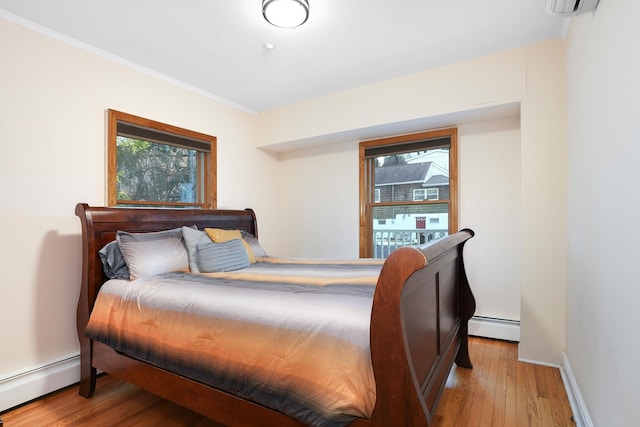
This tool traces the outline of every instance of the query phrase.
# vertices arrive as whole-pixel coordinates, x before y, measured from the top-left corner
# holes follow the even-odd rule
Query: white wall
[[[568,35],[569,158],[568,165],[569,184],[568,203],[569,257],[568,267],[567,356],[595,426],[636,426],[640,417],[638,398],[640,394],[640,341],[638,337],[638,302],[640,298],[640,275],[638,264],[640,229],[637,224],[640,210],[640,166],[640,117],[638,105],[640,97],[640,32],[637,21],[640,16],[640,3],[617,0],[601,1],[596,12],[573,18]]]
[[[276,215],[271,203],[275,195],[275,159],[256,148],[256,119],[255,115],[169,83],[116,62],[0,18],[0,168],[0,180],[3,184],[0,200],[0,221],[3,225],[0,292],[0,411],[15,402],[18,391],[11,389],[12,378],[23,379],[22,375],[78,353],[75,318],[80,276],[80,221],[74,215],[75,204],[80,201],[100,205],[105,204],[105,109],[112,108],[218,136],[218,206],[235,208],[254,207],[259,217],[266,244]],[[46,387],[36,390],[42,393],[49,391]]]
[[[258,134],[260,147],[266,150],[289,150],[330,141],[352,144],[354,140],[374,134],[379,137],[402,132],[417,131],[416,126],[448,126],[471,123],[486,113],[515,103],[521,106],[520,136],[513,136],[514,144],[520,143],[520,188],[509,192],[509,205],[515,214],[520,211],[519,230],[501,242],[489,245],[494,250],[503,250],[493,254],[512,268],[518,261],[511,263],[511,256],[521,255],[519,272],[509,271],[507,275],[521,282],[521,336],[520,355],[521,359],[559,365],[565,347],[566,259],[566,224],[563,220],[566,210],[566,146],[564,80],[564,43],[560,38],[449,66],[417,73],[355,88],[271,110],[258,114]],[[318,207],[304,212],[306,224],[330,224],[334,229],[356,228],[357,208],[357,152],[355,148],[331,156],[340,156],[340,166],[329,170],[328,188],[340,188],[347,197],[329,201],[318,200],[313,192],[299,193],[288,199],[283,195],[279,200],[283,212],[288,212],[310,203]],[[325,178],[304,171],[320,171],[325,154],[314,155],[313,148],[294,160],[291,153],[282,154],[279,180],[281,188],[321,188]],[[308,245],[300,255],[331,256],[335,234],[327,236],[324,227],[304,231]],[[346,254],[356,254],[357,236],[353,231],[344,245]],[[496,266],[478,281],[487,283],[493,274],[503,277],[504,270]],[[469,127],[468,137],[482,139],[482,129]],[[521,237],[521,246],[506,254],[503,249],[517,243]],[[495,236],[478,234],[477,240],[490,239],[494,242]],[[464,223],[472,229],[474,224]]]

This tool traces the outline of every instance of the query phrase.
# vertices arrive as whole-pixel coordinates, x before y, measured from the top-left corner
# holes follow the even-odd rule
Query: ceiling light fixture
[[[283,28],[294,28],[299,26],[307,21],[309,14],[309,5],[308,0],[263,0],[262,5],[263,16],[272,25]]]

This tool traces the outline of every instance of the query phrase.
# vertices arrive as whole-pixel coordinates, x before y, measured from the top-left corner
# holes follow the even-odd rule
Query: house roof
[[[426,162],[424,163],[404,164],[383,166],[375,169],[375,180],[376,186],[387,185],[402,183],[423,183],[431,165],[431,162]]]
[[[427,186],[448,185],[449,183],[449,177],[444,175],[433,175],[422,185]]]
[[[422,163],[404,164],[377,167],[375,170],[375,187],[390,185],[394,185],[414,183],[418,183],[425,187],[432,186],[440,186],[449,184],[449,177],[445,175],[440,174],[428,176],[431,168],[432,170],[432,162],[426,162]]]

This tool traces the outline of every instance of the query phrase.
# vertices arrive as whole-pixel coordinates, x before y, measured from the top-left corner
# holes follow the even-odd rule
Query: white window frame
[[[413,201],[432,200],[439,200],[439,188],[422,188],[420,189],[413,189]],[[432,192],[432,194],[428,193]]]

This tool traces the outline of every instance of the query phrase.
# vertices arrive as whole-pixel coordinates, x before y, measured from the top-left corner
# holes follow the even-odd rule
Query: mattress
[[[102,286],[86,329],[87,336],[110,346],[117,351],[282,412],[311,426],[343,426],[357,417],[369,418],[375,404],[375,385],[369,351],[369,328],[373,294],[383,261],[363,260],[309,260],[274,258],[262,258],[248,268],[231,272],[196,274],[177,272],[134,280],[110,280]]]

